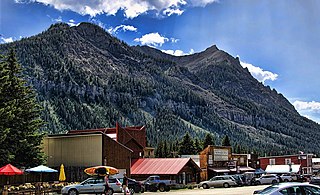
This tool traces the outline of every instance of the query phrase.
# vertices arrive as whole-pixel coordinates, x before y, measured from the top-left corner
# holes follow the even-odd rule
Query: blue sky
[[[239,56],[243,66],[248,68],[252,75],[260,81],[281,93],[295,106],[299,113],[320,123],[320,37],[320,1],[312,0],[184,0],[97,0],[0,0],[0,43],[15,41],[25,37],[35,35],[45,30],[52,24],[58,22],[65,22],[72,26],[82,22],[91,22],[99,25],[120,39],[131,45],[148,45],[174,55],[184,55],[202,51],[211,46],[215,45],[235,57]]]

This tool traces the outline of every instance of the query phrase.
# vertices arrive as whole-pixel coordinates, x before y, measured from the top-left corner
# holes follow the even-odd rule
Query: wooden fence
[[[11,185],[17,185],[27,183],[33,183],[42,181],[43,182],[52,182],[59,181],[59,172],[57,173],[26,173],[22,175],[8,176],[4,175],[0,175],[0,187],[9,183]],[[84,173],[84,169],[88,167],[70,167],[66,166],[64,167],[66,178],[66,182],[80,182],[84,180],[89,177],[88,175]],[[59,171],[60,171],[60,167],[50,167]]]

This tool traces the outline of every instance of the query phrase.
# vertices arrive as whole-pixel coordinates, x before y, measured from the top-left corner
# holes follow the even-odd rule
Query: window
[[[213,155],[209,155],[208,161],[208,165],[213,165]]]
[[[316,194],[314,195],[319,194],[320,194],[320,190],[317,188],[309,186],[305,186],[304,189],[306,193],[306,194],[310,195],[308,194]]]
[[[291,158],[286,158],[285,161],[285,165],[287,165],[291,164]]]
[[[269,159],[269,165],[275,165],[275,159]]]

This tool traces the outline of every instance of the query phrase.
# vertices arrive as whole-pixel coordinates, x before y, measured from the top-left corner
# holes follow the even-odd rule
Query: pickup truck
[[[169,191],[170,191],[170,186],[174,185],[174,183],[170,180],[160,180],[160,177],[156,175],[152,176],[150,176],[145,180],[141,182],[144,184],[145,190],[146,191],[156,192],[158,189],[160,192]]]

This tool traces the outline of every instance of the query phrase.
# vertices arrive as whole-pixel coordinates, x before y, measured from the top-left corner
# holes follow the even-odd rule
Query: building
[[[44,152],[48,157],[47,162],[48,166],[54,167],[58,167],[62,164],[64,164],[66,169],[72,167],[77,168],[79,175],[81,175],[83,171],[79,171],[87,167],[99,165],[107,165],[115,167],[119,169],[123,172],[127,172],[130,177],[131,169],[131,160],[144,157],[143,156],[146,150],[151,157],[153,154],[153,149],[146,147],[146,130],[145,126],[127,127],[122,127],[117,123],[115,128],[106,128],[82,130],[72,130],[65,134],[50,135],[44,138],[43,144]]]
[[[91,133],[65,134],[54,135],[50,135],[43,140],[43,147],[44,151],[47,156],[47,165],[50,167],[54,167],[58,168],[63,163],[65,167],[68,181],[78,181],[84,179],[84,175],[83,170],[88,167],[100,165],[106,165],[115,167],[119,169],[125,170],[130,174],[131,166],[131,159],[133,151],[129,148],[118,142],[101,132],[95,132]],[[73,176],[71,172],[75,172]]]
[[[202,171],[201,174],[201,180],[208,180],[214,176],[228,174],[234,174],[248,172],[253,172],[256,170],[248,165],[254,165],[256,160],[254,156],[250,154],[232,154],[232,150],[231,146],[216,146],[210,145],[206,148],[200,152],[200,167]]]
[[[250,167],[250,170],[255,169],[257,168],[258,156],[259,155],[253,154],[238,154],[232,153],[232,160],[235,161],[236,161],[236,165],[242,167]]]
[[[319,176],[320,174],[320,158],[312,158],[312,164],[313,172],[314,174]]]
[[[220,175],[230,172],[228,165],[234,161],[231,162],[232,158],[231,147],[229,146],[216,146],[210,145],[202,151],[200,153],[200,167],[202,171],[201,174],[201,181],[206,180],[207,180],[213,177],[213,176]]]
[[[98,129],[76,130],[72,130],[67,133],[69,134],[90,133],[97,132],[101,132],[118,142],[124,145],[129,148],[133,151],[132,158],[134,159],[138,158],[142,158],[146,149],[146,130],[145,126],[122,127],[121,127],[117,122],[115,128],[102,128]]]
[[[132,161],[131,172],[131,176],[137,180],[144,180],[148,177],[152,175],[158,175],[161,179],[174,181],[178,184],[198,183],[200,175],[201,170],[199,166],[190,158],[143,158],[137,159]]]
[[[296,166],[297,167],[296,165],[298,165],[298,172],[299,174],[310,175],[313,173],[312,166],[312,160],[313,154],[307,154],[299,153],[301,154],[289,155],[277,156],[259,157],[259,165],[263,170],[267,169],[268,165],[288,165],[286,166],[281,166],[284,168],[283,171],[279,170],[274,170],[270,168],[268,170],[270,173],[275,171],[283,173],[292,172],[293,172],[293,169],[297,170]],[[279,169],[279,166],[268,166],[270,167],[274,167],[274,169]]]

